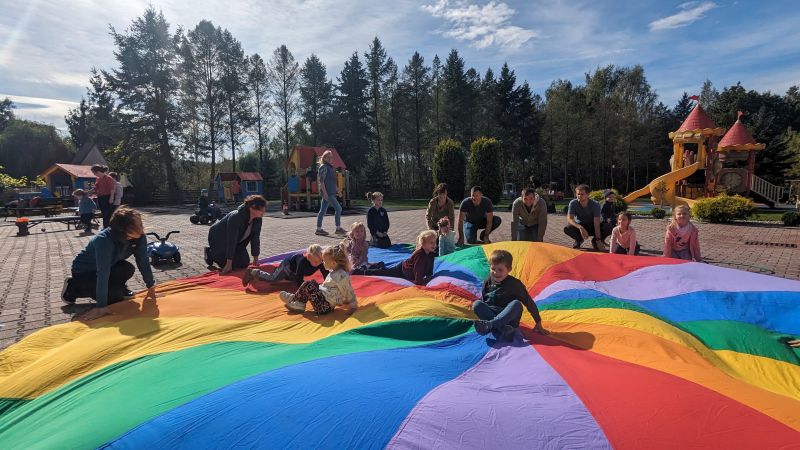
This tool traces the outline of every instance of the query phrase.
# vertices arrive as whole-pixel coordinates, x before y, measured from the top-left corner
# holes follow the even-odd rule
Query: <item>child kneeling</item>
[[[311,303],[312,308],[317,315],[330,314],[336,306],[348,306],[346,314],[350,315],[357,310],[357,300],[350,279],[350,263],[345,249],[340,245],[326,247],[322,252],[322,257],[325,267],[330,271],[321,286],[314,280],[305,281],[294,294],[284,291],[280,292],[280,298],[286,305],[287,309],[297,312],[305,312],[307,303]]]
[[[479,319],[474,321],[474,326],[479,335],[485,335],[493,331],[507,341],[513,341],[522,316],[522,309],[524,305],[535,321],[534,331],[541,334],[548,334],[542,325],[538,308],[522,282],[508,273],[512,268],[513,258],[510,252],[503,250],[495,250],[490,257],[490,275],[484,283],[482,293],[482,300],[476,300],[471,307]]]
[[[250,268],[246,269],[242,281],[243,286],[247,286],[254,278],[269,282],[274,282],[288,280],[293,280],[298,287],[303,283],[304,277],[312,275],[318,270],[322,273],[323,278],[327,277],[328,273],[323,264],[322,252],[322,247],[317,244],[310,245],[305,253],[293,255],[284,259],[276,269],[271,273],[266,272],[255,268]]]

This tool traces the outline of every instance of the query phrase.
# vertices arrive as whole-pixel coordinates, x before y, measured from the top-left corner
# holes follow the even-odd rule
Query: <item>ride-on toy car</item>
[[[205,214],[201,216],[199,208],[195,210],[193,215],[190,216],[190,222],[193,224],[212,224],[223,217],[224,215],[220,208],[218,208],[214,203],[210,203]]]
[[[175,233],[181,233],[178,231],[171,231],[162,239],[158,234],[153,232],[147,233],[147,235],[156,237],[157,241],[149,242],[147,246],[147,253],[153,266],[157,265],[159,262],[172,260],[171,261],[178,263],[181,261],[181,257],[178,246],[172,243],[168,242],[168,238]]]

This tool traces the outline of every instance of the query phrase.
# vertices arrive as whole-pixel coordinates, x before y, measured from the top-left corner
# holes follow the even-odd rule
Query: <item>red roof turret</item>
[[[713,121],[698,103],[690,113],[676,132],[695,131],[695,130],[712,129],[717,128]]]
[[[759,150],[764,148],[765,144],[757,144],[745,125],[741,121],[742,112],[739,110],[737,120],[734,124],[721,140],[718,145],[718,149],[721,151],[730,150]]]

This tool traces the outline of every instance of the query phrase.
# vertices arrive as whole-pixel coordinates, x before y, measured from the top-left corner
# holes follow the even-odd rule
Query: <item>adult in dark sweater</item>
[[[564,228],[564,232],[574,240],[573,248],[580,248],[583,242],[591,236],[594,249],[600,251],[607,251],[604,242],[605,238],[611,234],[612,227],[605,233],[601,225],[601,207],[597,202],[589,198],[589,187],[586,185],[580,185],[575,188],[576,199],[571,200],[568,206],[567,219],[568,225]]]
[[[605,189],[604,196],[605,199],[601,207],[601,232],[603,236],[610,236],[617,223],[617,215],[621,212],[616,205],[616,194],[610,189]]]
[[[493,204],[489,198],[483,197],[482,188],[474,185],[471,189],[471,196],[461,201],[457,228],[458,234],[458,245],[464,245],[464,234],[466,234],[468,243],[473,244],[478,243],[477,238],[477,234],[478,230],[483,229],[480,235],[480,241],[483,243],[490,243],[489,237],[492,231],[498,228],[501,223],[501,218],[493,214]]]
[[[61,295],[62,300],[67,303],[74,303],[77,298],[88,297],[96,299],[96,306],[82,316],[82,320],[92,320],[111,313],[107,305],[133,297],[134,293],[127,288],[126,283],[134,275],[134,266],[126,260],[134,254],[137,266],[148,289],[145,299],[155,300],[155,284],[147,254],[147,243],[140,213],[125,206],[121,206],[114,213],[110,219],[108,227],[93,237],[89,243],[74,259],[71,268],[72,276],[65,279]]]
[[[501,338],[512,342],[522,316],[523,304],[535,321],[534,331],[543,334],[548,334],[541,324],[541,318],[537,306],[528,293],[523,283],[509,274],[512,267],[513,257],[507,250],[495,250],[490,257],[490,277],[483,283],[482,300],[476,300],[471,307],[479,319],[474,321],[474,325],[477,332],[482,335],[492,332],[497,332]]]
[[[282,260],[279,266],[271,273],[266,272],[255,268],[246,270],[245,274],[242,280],[243,286],[247,286],[254,278],[269,282],[273,282],[287,280],[293,280],[299,288],[304,281],[304,277],[312,275],[317,271],[321,272],[323,279],[327,276],[329,271],[325,269],[322,256],[322,247],[318,244],[313,244],[308,247],[306,252],[293,255]]]
[[[393,266],[385,267],[376,267],[372,268],[364,266],[353,270],[353,275],[384,276],[388,276],[407,279],[417,285],[426,285],[433,275],[435,252],[437,241],[437,236],[435,231],[431,230],[425,230],[417,237],[417,248],[409,258]]]
[[[392,244],[388,234],[390,223],[388,213],[383,207],[383,194],[379,192],[371,192],[367,194],[367,199],[371,201],[373,206],[368,210],[367,217],[367,226],[371,235],[371,245],[378,248],[389,248]]]
[[[244,203],[210,227],[208,237],[209,247],[206,248],[206,261],[209,266],[216,264],[222,268],[220,274],[227,274],[235,268],[245,268],[251,263],[246,249],[247,243],[251,245],[252,263],[256,265],[260,251],[260,233],[262,225],[262,218],[267,206],[266,200],[261,195],[250,195],[245,199]]]

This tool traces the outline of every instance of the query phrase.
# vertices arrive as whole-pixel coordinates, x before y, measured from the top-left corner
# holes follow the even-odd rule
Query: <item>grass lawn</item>
[[[752,220],[767,221],[773,221],[780,222],[782,221],[782,217],[785,211],[771,211],[765,210],[763,211],[759,211],[751,217]]]

